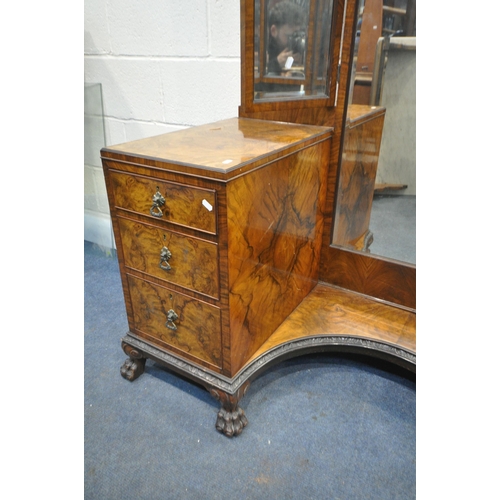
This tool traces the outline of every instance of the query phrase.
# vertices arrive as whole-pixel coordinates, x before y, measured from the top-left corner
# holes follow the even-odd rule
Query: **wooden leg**
[[[231,437],[239,435],[248,422],[243,410],[238,405],[239,401],[245,394],[249,386],[249,382],[247,382],[234,394],[229,394],[217,388],[210,388],[209,391],[212,396],[221,403],[222,406],[218,413],[216,423],[216,429],[227,436]]]
[[[144,372],[146,359],[138,350],[129,345],[122,341],[122,348],[129,357],[130,358],[126,359],[120,370],[121,376],[128,380],[132,381],[136,379]]]

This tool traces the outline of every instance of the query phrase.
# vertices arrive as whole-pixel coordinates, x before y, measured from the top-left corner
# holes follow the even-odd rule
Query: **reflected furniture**
[[[333,244],[357,250],[367,251],[374,238],[369,226],[383,129],[385,113],[385,107],[351,104],[348,108],[342,152],[342,168],[339,175],[337,196],[338,200],[335,216]]]
[[[331,243],[338,172],[347,106],[347,93],[356,1],[310,1],[311,19],[322,19],[320,8],[330,13],[325,78],[321,91],[304,88],[295,94],[263,95],[255,88],[256,18],[262,0],[241,0],[242,96],[239,117],[102,149],[101,153],[116,241],[129,327],[121,343],[127,356],[120,373],[131,382],[143,373],[148,358],[203,385],[221,405],[215,421],[217,430],[230,437],[240,434],[249,421],[239,403],[254,378],[274,363],[299,354],[325,351],[367,353],[415,371],[416,355],[414,295],[411,269],[404,284],[397,264],[387,263],[356,269],[343,257],[343,253],[360,256]],[[379,110],[361,116],[379,118],[384,114]],[[343,286],[347,275],[354,286]],[[374,286],[375,294],[364,292]]]
[[[364,0],[358,21],[355,63],[355,74],[353,80],[353,88],[352,103],[361,104],[374,104],[373,95],[377,90],[378,78],[380,76],[379,57],[378,53],[381,42],[388,44],[392,37],[406,37],[415,36],[415,0]]]

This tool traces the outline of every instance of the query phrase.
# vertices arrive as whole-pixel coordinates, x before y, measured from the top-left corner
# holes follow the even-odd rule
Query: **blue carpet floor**
[[[416,378],[399,369],[366,358],[343,355],[307,355],[275,365],[254,381],[241,403],[250,423],[239,437],[230,439],[214,430],[218,404],[205,389],[148,360],[145,373],[131,384],[120,376],[119,369],[126,357],[120,346],[120,338],[128,330],[117,260],[91,243],[85,242],[85,496],[87,500],[166,499],[287,499],[400,500],[416,498]]]

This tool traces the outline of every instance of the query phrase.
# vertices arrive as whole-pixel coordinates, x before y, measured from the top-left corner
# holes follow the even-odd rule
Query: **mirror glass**
[[[409,263],[416,264],[416,45],[415,0],[360,0],[347,114],[338,184],[332,243],[337,246]]]
[[[254,63],[254,101],[328,97],[330,76],[329,62],[330,58],[331,25],[333,0],[255,0]]]

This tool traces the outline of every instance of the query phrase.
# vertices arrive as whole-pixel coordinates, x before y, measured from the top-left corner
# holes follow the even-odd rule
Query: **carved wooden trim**
[[[391,361],[407,369],[412,372],[416,372],[416,353],[397,346],[374,340],[360,337],[341,335],[322,335],[303,338],[286,342],[271,349],[245,366],[236,376],[231,379],[222,375],[197,366],[148,344],[128,334],[122,341],[140,351],[142,355],[157,361],[204,385],[211,394],[214,389],[225,392],[228,397],[236,395],[246,382],[250,381],[267,368],[280,361],[303,354],[332,351],[365,353],[377,357]]]

